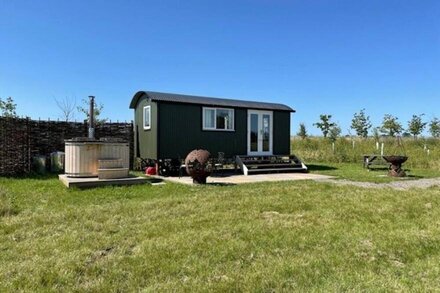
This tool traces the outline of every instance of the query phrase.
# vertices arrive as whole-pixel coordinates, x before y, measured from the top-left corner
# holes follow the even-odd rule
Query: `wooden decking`
[[[99,179],[98,177],[84,178],[73,178],[63,174],[59,176],[60,181],[67,187],[87,188],[104,186],[111,185],[129,185],[151,183],[156,183],[159,181],[151,178],[132,176],[126,178],[110,179]]]
[[[271,155],[273,156],[236,156],[236,164],[242,171],[245,176],[252,174],[271,173],[303,172],[307,172],[307,168],[297,157],[293,155],[279,156]]]

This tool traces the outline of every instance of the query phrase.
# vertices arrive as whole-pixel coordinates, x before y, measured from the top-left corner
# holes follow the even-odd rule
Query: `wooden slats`
[[[32,157],[39,155],[48,155],[55,151],[64,151],[64,140],[76,137],[83,137],[87,135],[87,124],[83,122],[73,122],[53,121],[33,120],[25,118],[10,118],[0,117],[0,175],[12,175],[31,172],[31,167]],[[132,166],[133,152],[133,140],[134,136],[132,123],[104,123],[96,126],[95,133],[96,137],[118,137],[130,142],[130,148],[129,165]]]
[[[303,171],[307,171],[307,167],[295,156],[238,156],[238,160],[243,164],[240,167],[244,173],[246,175],[254,173],[259,173],[280,172]]]

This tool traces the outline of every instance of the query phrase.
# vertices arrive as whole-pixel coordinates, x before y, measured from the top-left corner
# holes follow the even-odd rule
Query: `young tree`
[[[300,123],[299,126],[299,130],[297,134],[299,136],[303,139],[304,139],[308,136],[305,124],[304,123]]]
[[[400,135],[405,138],[410,138],[412,135],[410,132],[406,131],[405,131]]]
[[[102,124],[106,122],[107,120],[107,118],[100,118],[100,116],[104,107],[102,103],[98,105],[95,99],[94,104],[94,119],[95,124]],[[83,106],[78,106],[77,108],[78,112],[82,113],[86,115],[86,119],[89,119],[89,100],[85,99],[82,99]]]
[[[16,105],[11,97],[8,97],[4,102],[0,97],[0,106],[1,116],[8,117],[17,117],[16,110],[17,105]]]
[[[393,116],[389,114],[385,114],[382,124],[381,131],[384,135],[393,136],[402,132],[403,128],[401,124],[398,122],[398,118]]]
[[[433,137],[437,138],[440,137],[440,120],[438,118],[434,117],[429,124],[429,131]]]
[[[332,142],[335,142],[340,135],[341,133],[341,129],[335,122],[335,125],[330,128],[329,133],[329,137]]]
[[[320,122],[314,123],[314,125],[322,131],[324,138],[326,138],[331,128],[336,126],[336,123],[330,121],[332,115],[322,114],[320,116]]]
[[[417,139],[417,136],[421,134],[425,128],[427,124],[427,122],[423,122],[422,120],[422,116],[424,116],[424,114],[419,114],[421,115],[413,115],[411,120],[409,121],[408,122],[408,127],[407,131],[412,135],[413,135],[414,139]]]
[[[76,106],[76,98],[70,99],[68,97],[64,97],[66,98],[59,100],[55,98],[55,101],[57,105],[61,112],[61,116],[63,120],[68,121],[70,121],[74,119],[74,114]]]
[[[357,135],[360,137],[367,138],[369,130],[372,126],[371,122],[370,121],[370,117],[365,115],[365,109],[361,109],[359,113],[355,113],[352,120],[351,128],[355,130]]]
[[[373,136],[376,142],[379,142],[380,138],[380,127],[376,127],[374,128],[373,129]]]

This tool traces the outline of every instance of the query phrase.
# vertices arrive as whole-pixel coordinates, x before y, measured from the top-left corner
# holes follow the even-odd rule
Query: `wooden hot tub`
[[[103,139],[99,140],[86,138],[77,138],[65,141],[65,174],[70,177],[98,177],[99,160],[120,160],[122,163],[122,168],[129,168],[129,144],[130,143],[115,139]]]

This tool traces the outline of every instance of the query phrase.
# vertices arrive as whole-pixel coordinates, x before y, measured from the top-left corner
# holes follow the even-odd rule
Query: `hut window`
[[[151,128],[151,106],[145,106],[143,109],[143,128],[147,130]]]
[[[234,109],[216,108],[209,108],[203,107],[203,130],[213,130],[234,131]]]

